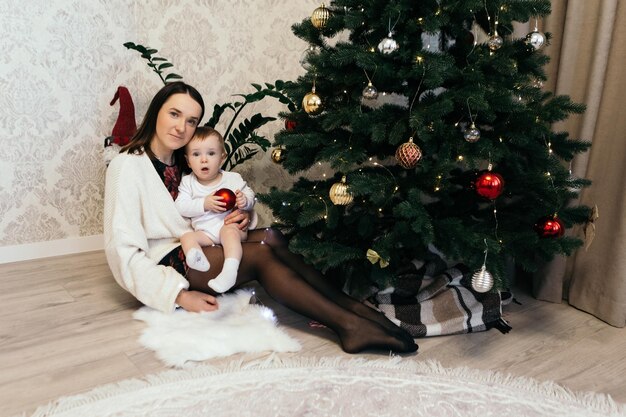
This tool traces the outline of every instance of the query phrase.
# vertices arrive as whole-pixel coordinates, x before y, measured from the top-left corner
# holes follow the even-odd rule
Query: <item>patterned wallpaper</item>
[[[231,101],[231,94],[254,91],[249,84],[294,79],[304,71],[297,62],[306,45],[291,33],[291,25],[309,15],[320,3],[310,0],[96,0],[87,2],[80,0],[3,0],[0,4],[0,132],[0,247],[101,234],[105,166],[102,154],[103,139],[111,134],[120,105],[108,106],[118,85],[126,85],[132,94],[139,123],[152,96],[162,85],[156,74],[151,73],[137,52],[128,50],[121,45],[128,41],[153,47],[175,65],[175,71],[200,90],[209,109],[216,103]],[[258,193],[289,181],[289,176],[265,154],[238,169]],[[269,99],[250,109],[274,116],[283,107]],[[260,131],[268,138],[283,125],[277,121]],[[267,225],[271,219],[269,211],[260,208],[262,222]]]

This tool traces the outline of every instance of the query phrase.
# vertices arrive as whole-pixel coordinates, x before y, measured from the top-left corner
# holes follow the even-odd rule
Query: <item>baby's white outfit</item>
[[[207,195],[211,195],[220,188],[227,188],[233,191],[239,190],[246,196],[247,202],[243,210],[251,210],[255,202],[255,194],[252,190],[238,173],[221,170],[221,181],[216,184],[208,186],[203,185],[198,181],[196,176],[192,173],[183,177],[179,187],[179,193],[175,203],[177,208],[182,216],[190,218],[193,229],[205,232],[210,239],[216,244],[220,244],[220,231],[224,224],[224,219],[229,211],[221,213],[204,211],[204,200]]]

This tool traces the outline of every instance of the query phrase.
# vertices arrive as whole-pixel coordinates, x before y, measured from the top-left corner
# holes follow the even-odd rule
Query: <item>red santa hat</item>
[[[120,109],[117,121],[112,131],[112,143],[122,146],[126,145],[137,130],[135,118],[135,114],[134,105],[130,94],[127,88],[122,86],[119,86],[110,104],[112,107],[119,98],[120,104]]]

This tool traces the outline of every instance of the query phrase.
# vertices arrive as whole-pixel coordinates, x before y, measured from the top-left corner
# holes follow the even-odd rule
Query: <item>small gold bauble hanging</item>
[[[404,143],[397,148],[395,156],[396,159],[401,166],[406,169],[411,169],[415,167],[422,156],[422,152],[420,148],[413,142],[413,138],[411,137],[408,142]]]
[[[363,98],[369,100],[373,100],[377,98],[379,94],[377,90],[370,81],[367,86],[363,89],[362,94]]]
[[[320,7],[316,8],[313,12],[311,16],[311,21],[314,27],[318,29],[323,29],[326,25],[330,17],[330,11],[324,6],[323,2]]]
[[[353,200],[353,196],[349,193],[347,184],[346,183],[346,176],[343,176],[341,182],[333,184],[330,189],[329,196],[334,205],[346,205],[350,204]]]
[[[283,162],[285,158],[285,151],[283,148],[277,147],[279,148],[274,148],[271,153],[271,158],[273,162],[279,164]]]
[[[494,31],[494,32],[489,38],[487,43],[490,50],[490,51],[494,52],[502,47],[502,46],[504,42],[502,37],[498,35],[497,30]]]
[[[305,95],[302,102],[302,106],[304,110],[307,114],[314,115],[321,113],[322,109],[322,101],[320,97],[315,93],[315,87],[313,87],[311,92]]]

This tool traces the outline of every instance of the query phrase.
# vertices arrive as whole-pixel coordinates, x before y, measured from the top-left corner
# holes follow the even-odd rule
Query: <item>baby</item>
[[[221,273],[215,278],[209,281],[208,285],[216,292],[223,293],[235,284],[242,253],[241,242],[246,240],[247,232],[241,231],[236,224],[224,225],[224,219],[228,211],[222,197],[214,195],[215,191],[226,188],[234,191],[236,198],[236,207],[242,210],[250,210],[254,204],[254,193],[238,173],[223,171],[221,167],[225,160],[226,155],[223,136],[212,127],[197,127],[195,134],[185,148],[185,156],[192,173],[183,177],[180,183],[176,206],[182,216],[190,218],[194,231],[186,233],[180,238],[188,267],[201,271],[209,271],[210,265],[201,247],[219,244],[223,246],[225,260]]]

